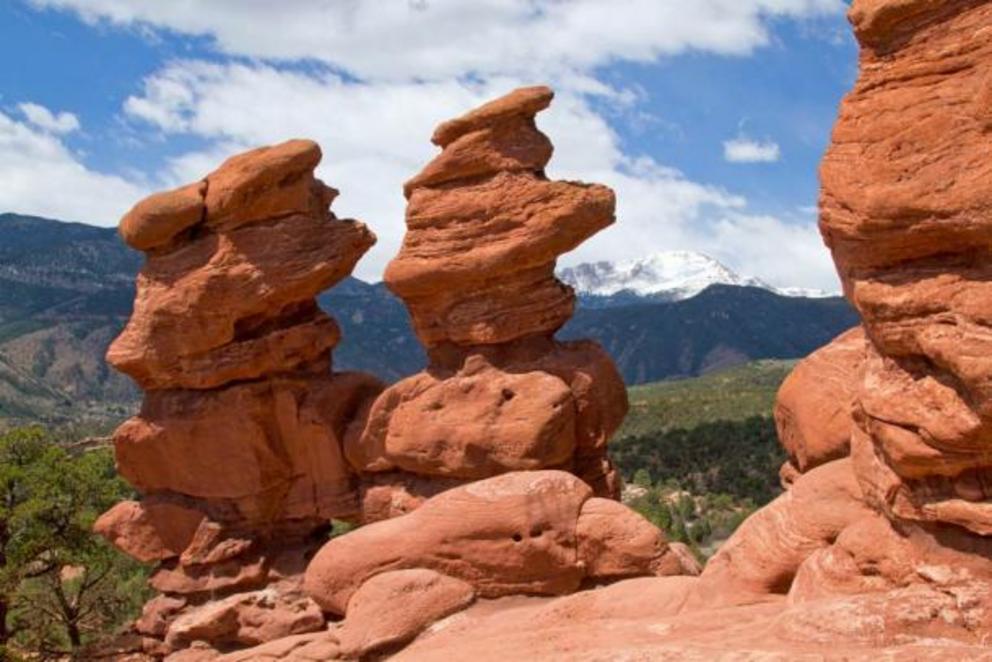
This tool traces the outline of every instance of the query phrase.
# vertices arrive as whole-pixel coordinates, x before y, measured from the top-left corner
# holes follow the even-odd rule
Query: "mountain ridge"
[[[118,419],[133,410],[139,394],[130,380],[108,367],[102,355],[130,316],[135,276],[143,261],[139,254],[125,247],[113,229],[12,214],[0,214],[0,421],[62,421]],[[634,384],[703,374],[757,358],[796,358],[809,353],[858,321],[845,300],[788,298],[761,288],[717,284],[686,300],[670,301],[621,293],[606,297],[606,306],[591,296],[581,295],[575,316],[559,333],[560,339],[593,338],[611,352],[627,383]],[[392,382],[420,370],[426,363],[424,352],[414,337],[406,308],[383,284],[349,278],[319,296],[319,304],[338,320],[344,338],[335,350],[335,370],[365,370]]]
[[[679,301],[695,297],[711,285],[729,285],[761,288],[783,296],[810,298],[825,298],[838,295],[819,290],[799,287],[775,287],[758,278],[739,274],[714,258],[701,252],[680,250],[656,252],[640,258],[617,262],[601,261],[558,269],[558,278],[572,286],[581,297],[592,299],[600,304],[609,303],[609,298],[618,296],[621,303],[628,301],[630,296],[668,301]]]

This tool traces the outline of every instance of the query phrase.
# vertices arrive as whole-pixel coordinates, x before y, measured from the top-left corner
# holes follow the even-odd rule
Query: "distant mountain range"
[[[134,295],[134,278],[144,258],[121,243],[114,230],[13,214],[0,214],[0,424],[36,420],[53,422],[118,419],[134,409],[140,394],[129,380],[108,367],[102,358],[107,346],[128,319]],[[562,269],[565,279],[582,278],[579,309],[558,337],[596,339],[610,351],[629,384],[707,373],[753,359],[802,357],[857,322],[856,315],[844,299],[787,297],[746,279],[725,283],[713,279],[720,270],[688,253],[682,263],[696,269],[681,271],[672,266],[678,260],[649,258],[655,279],[644,268],[634,276],[632,267]],[[421,369],[426,357],[412,332],[405,306],[381,284],[369,284],[350,277],[318,300],[339,322],[345,337],[334,353],[335,369],[364,369],[390,382]],[[602,294],[594,294],[590,273],[613,274],[611,284],[597,286]],[[660,277],[676,274],[679,286]],[[705,281],[706,285],[693,296],[687,295]]]
[[[725,285],[761,288],[784,296],[810,298],[824,298],[838,295],[819,290],[795,287],[777,288],[755,277],[742,276],[708,255],[692,251],[666,251],[652,254],[647,257],[615,263],[606,261],[587,263],[560,269],[558,273],[560,279],[574,287],[578,294],[598,306],[629,302],[634,298],[644,298],[667,301],[681,301],[694,297],[712,285]]]

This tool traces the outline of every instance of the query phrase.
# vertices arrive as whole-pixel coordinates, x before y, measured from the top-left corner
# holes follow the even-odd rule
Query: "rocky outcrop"
[[[336,193],[312,175],[321,155],[316,143],[297,140],[235,156],[200,182],[151,197],[137,204],[121,221],[120,234],[132,247],[145,251],[147,260],[138,278],[134,315],[108,352],[108,362],[134,379],[147,392],[140,413],[120,426],[113,437],[119,473],[142,493],[142,500],[120,504],[99,518],[94,529],[123,551],[144,562],[161,562],[150,582],[163,596],[152,601],[137,626],[151,652],[161,653],[204,640],[218,646],[249,645],[325,627],[323,612],[298,589],[307,551],[317,543],[310,539],[334,518],[355,516],[359,501],[354,476],[341,452],[347,426],[383,386],[368,375],[331,372],[331,351],[341,336],[333,319],[317,307],[315,295],[347,276],[376,238],[362,223],[335,218],[328,208]]]
[[[853,454],[868,499],[891,517],[920,523],[953,524],[982,536],[992,533],[989,444],[992,434],[992,334],[988,238],[992,232],[992,164],[983,158],[992,128],[992,72],[987,68],[992,45],[984,36],[992,24],[992,7],[982,2],[924,3],[865,3],[851,14],[863,45],[861,78],[844,103],[831,147],[823,162],[822,229],[851,300],[861,314],[870,341],[864,379],[858,394]]]
[[[495,607],[481,601],[417,638],[396,657],[401,660],[538,658],[543,659],[715,659],[731,654],[742,659],[986,659],[992,626],[992,536],[989,445],[992,415],[988,270],[992,168],[984,154],[991,129],[992,4],[986,1],[854,0],[850,16],[862,48],[860,80],[844,102],[822,170],[821,227],[849,297],[863,317],[863,334],[850,332],[802,363],[780,392],[776,421],[790,458],[786,471],[791,486],[782,496],[746,520],[697,577],[636,578],[593,591]],[[589,517],[604,522],[600,540],[613,536],[606,524],[624,520],[588,498]],[[596,555],[604,565],[614,553]]]
[[[148,281],[139,282],[138,314],[111,355],[149,390],[145,411],[117,434],[122,471],[145,495],[104,515],[97,529],[134,556],[161,562],[151,581],[164,595],[149,603],[137,626],[158,653],[189,644],[173,660],[486,659],[800,659],[987,659],[992,625],[992,470],[987,449],[992,421],[988,263],[992,169],[984,152],[992,122],[992,3],[985,1],[855,0],[850,15],[862,47],[861,78],[844,103],[822,171],[821,229],[863,325],[802,362],[780,392],[775,418],[788,455],[786,492],[746,520],[698,574],[694,561],[643,518],[608,498],[618,487],[605,447],[627,408],[623,387],[604,351],[592,343],[558,343],[553,334],[572,312],[574,294],[552,276],[555,258],[612,221],[613,199],[607,188],[546,180],[542,170],[552,151],[533,119],[552,99],[546,88],[522,89],[437,128],[441,154],[408,184],[407,234],[386,282],[407,303],[431,367],[382,391],[368,378],[330,373],[331,324],[313,309],[309,272],[334,281],[344,253],[302,242],[309,252],[268,264],[268,253],[230,239],[255,228],[275,228],[303,215],[309,224],[334,195],[307,174],[315,162],[299,144],[231,162],[225,175],[138,206],[121,232],[149,253]],[[365,525],[326,542],[315,554],[304,538],[329,517],[349,517]],[[262,297],[214,314],[175,307],[184,286],[190,301],[211,307],[228,296]],[[200,465],[224,462],[238,468],[233,475],[211,475]],[[338,246],[364,245],[348,233]],[[167,527],[156,513],[174,513]]]
[[[198,184],[151,196],[126,215],[119,230],[127,242],[146,253],[132,319],[108,352],[108,360],[147,391],[140,414],[118,428],[114,440],[119,472],[143,495],[102,515],[95,529],[122,550],[145,562],[158,562],[149,582],[158,593],[135,626],[147,653],[175,660],[211,660],[234,648],[228,659],[278,659],[284,655],[358,658],[395,651],[432,624],[476,600],[517,595],[559,595],[628,577],[699,573],[695,558],[643,518],[614,500],[620,485],[605,448],[627,411],[626,390],[610,358],[595,342],[556,342],[554,334],[573,312],[575,293],[553,276],[556,258],[613,221],[614,194],[604,186],[548,181],[542,171],[551,155],[551,142],[535,128],[534,115],[552,101],[549,89],[528,87],[441,126],[433,137],[443,152],[408,184],[407,236],[386,274],[386,284],[404,298],[432,361],[428,369],[385,389],[369,375],[332,372],[331,351],[341,338],[334,320],[316,306],[315,296],[347,275],[375,238],[361,223],[337,220],[327,209],[337,193],[312,176],[321,154],[315,143],[296,141],[235,156]],[[366,525],[322,544],[333,518]]]
[[[391,386],[372,404],[366,423],[350,430],[344,450],[353,467],[366,474],[406,474],[425,479],[476,480],[512,471],[555,468],[574,471],[601,495],[617,497],[619,484],[604,448],[626,413],[626,391],[613,363],[599,346],[590,342],[558,343],[552,336],[574,312],[575,293],[554,277],[555,259],[614,221],[614,194],[605,186],[549,181],[543,171],[552,154],[551,142],[535,126],[535,115],[550,104],[553,94],[547,87],[523,88],[438,127],[432,139],[443,151],[407,184],[407,229],[402,248],[385,272],[385,284],[408,305],[417,334],[430,353],[431,364],[425,371]],[[381,489],[362,504],[366,521],[383,517]],[[410,495],[411,480],[404,480],[404,493],[418,502],[430,494]]]
[[[866,353],[866,341],[863,328],[857,327],[840,335],[830,343],[799,362],[783,383],[777,395],[774,410],[774,416],[779,440],[790,457],[782,472],[783,477],[801,474],[827,462],[845,457],[849,454],[853,425],[852,415],[853,401]]]
[[[372,524],[326,543],[308,567],[304,586],[310,595],[330,613],[350,613],[349,599],[365,581],[383,572],[407,568],[427,568],[470,583],[479,596],[492,598],[515,594],[558,595],[575,591],[585,579],[615,579],[623,576],[688,574],[678,555],[670,550],[662,532],[622,504],[593,497],[590,487],[574,476],[562,471],[513,472],[453,489],[432,498],[408,515]]]

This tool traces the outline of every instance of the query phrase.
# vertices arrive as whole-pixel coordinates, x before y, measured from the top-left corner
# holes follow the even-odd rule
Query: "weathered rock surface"
[[[118,504],[105,513],[94,523],[93,530],[133,558],[143,562],[152,562],[178,557],[191,542],[204,517],[203,512],[174,503],[148,501],[144,502],[126,501]]]
[[[363,584],[348,601],[348,617],[338,633],[342,656],[359,658],[372,654],[383,654],[396,649],[407,643],[434,622],[463,609],[475,600],[475,591],[469,583],[425,569],[391,571],[374,576]]]
[[[980,535],[992,534],[991,490],[986,487],[992,468],[988,448],[992,433],[992,339],[988,249],[992,228],[992,164],[983,157],[989,140],[992,43],[984,36],[992,27],[992,6],[984,2],[916,2],[858,2],[851,14],[862,43],[861,72],[855,88],[844,101],[831,148],[824,159],[821,228],[833,254],[850,299],[861,313],[870,343],[864,376],[857,398],[853,457],[868,500],[895,519],[957,525]]]
[[[164,651],[206,659],[231,646],[248,646],[325,627],[321,609],[298,592],[306,556],[316,544],[310,537],[326,527],[332,517],[358,517],[361,505],[357,479],[343,456],[343,440],[349,426],[383,387],[370,375],[331,372],[331,351],[341,336],[335,321],[317,307],[315,296],[347,275],[376,238],[362,223],[337,219],[327,208],[337,193],[313,177],[321,155],[315,142],[297,140],[236,155],[200,182],[141,201],[122,220],[120,230],[127,243],[146,252],[147,262],[139,275],[133,316],[108,352],[108,361],[147,390],[141,412],[117,429],[114,440],[118,471],[144,495],[143,501],[120,504],[97,520],[96,531],[139,560],[161,562],[149,582],[162,595],[151,602],[136,627],[147,639],[147,650],[158,656]],[[209,647],[190,647],[199,640]]]
[[[575,476],[563,471],[533,471],[506,474],[443,492],[407,515],[367,525],[327,543],[308,565],[304,587],[325,610],[343,615],[353,594],[370,577],[397,569],[427,568],[469,583],[481,597],[527,594],[559,595],[575,591],[586,577],[611,577],[655,573],[684,574],[675,554],[670,555],[662,533],[619,503],[613,511],[621,521],[608,523],[596,516],[604,510],[600,503],[590,507],[580,528],[582,508],[592,496],[592,490]]]
[[[612,361],[597,344],[589,342],[559,343],[552,336],[574,311],[574,292],[554,277],[555,260],[614,221],[614,195],[604,186],[548,181],[543,171],[552,153],[551,142],[536,127],[535,114],[549,105],[554,94],[547,87],[522,88],[438,127],[433,139],[444,151],[407,183],[407,230],[402,248],[387,269],[384,283],[405,301],[421,341],[429,348],[429,369],[389,387],[348,431],[344,452],[351,466],[365,477],[361,510],[364,521],[373,521],[414,508],[436,491],[418,477],[464,482],[522,470],[560,469],[571,471],[591,485],[599,496],[619,498],[620,481],[606,454],[606,443],[621,423],[627,410],[626,389]]]
[[[549,104],[553,95],[548,88],[523,88],[439,127],[433,140],[445,151],[408,184],[407,232],[400,252],[387,268],[384,282],[408,304],[419,339],[430,348],[448,342],[464,346],[504,343],[527,335],[553,333],[572,315],[575,294],[553,276],[554,260],[614,221],[614,193],[603,186],[548,181],[542,171],[551,154],[550,142],[535,128],[534,115]]]
[[[444,379],[426,371],[395,384],[373,406],[365,433],[346,447],[349,459],[361,471],[401,469],[416,474],[477,479],[511,471],[535,469],[564,464],[572,457],[575,447],[575,405],[571,390],[561,379],[542,371],[514,373],[502,371],[488,364],[480,357],[471,357],[461,371]]]
[[[776,398],[774,416],[779,439],[786,451],[795,470],[802,473],[827,462],[845,457],[849,454],[853,423],[852,416],[853,402],[866,352],[866,341],[862,327],[857,327],[846,332],[827,345],[800,361],[783,383]]]
[[[844,104],[822,170],[821,227],[850,298],[862,315],[864,336],[852,331],[800,364],[780,393],[776,422],[791,459],[784,472],[792,481],[785,494],[747,520],[713,558],[699,578],[641,578],[566,597],[499,604],[479,603],[417,639],[397,659],[474,659],[717,659],[990,659],[987,643],[992,633],[992,520],[989,442],[992,438],[992,301],[988,263],[992,220],[992,164],[986,156],[992,126],[992,4],[984,0],[855,0],[849,14],[862,48],[860,77]]]
[[[165,594],[148,605],[138,626],[153,650],[183,647],[169,659],[323,660],[394,654],[398,660],[613,659],[987,659],[992,626],[992,354],[989,240],[992,235],[992,167],[986,154],[992,118],[992,2],[975,0],[855,0],[850,15],[862,47],[861,77],[843,105],[822,173],[821,229],[864,324],[802,362],[780,391],[776,419],[789,459],[787,492],[745,521],[701,572],[688,551],[611,497],[620,488],[605,448],[627,409],[625,390],[607,356],[593,343],[558,343],[552,336],[571,313],[575,295],[553,277],[555,259],[613,221],[613,195],[605,187],[548,181],[543,170],[553,151],[533,119],[553,98],[546,88],[524,88],[437,128],[440,155],[406,185],[408,235],[386,274],[387,284],[405,300],[432,361],[429,369],[381,392],[371,379],[329,372],[336,330],[312,303],[315,293],[346,274],[369,243],[370,232],[327,215],[334,192],[312,177],[320,152],[302,140],[235,158],[207,178],[207,185],[170,192],[134,208],[121,233],[150,256],[135,316],[111,357],[150,390],[145,410],[117,435],[122,472],[149,496],[105,514],[98,528],[121,548],[160,564],[151,584]],[[322,544],[307,537],[333,516],[373,522]],[[195,511],[187,520],[161,524],[152,504]],[[320,610],[345,617],[328,628]],[[215,312],[229,296],[247,299]],[[296,235],[324,236],[335,248]],[[223,656],[223,648],[255,645]]]
[[[304,597],[289,599],[270,589],[255,592],[233,595],[220,601],[208,603],[188,611],[174,620],[169,626],[165,639],[166,645],[174,649],[181,649],[196,641],[208,641],[216,647],[225,647],[237,644],[251,646],[293,635],[323,630],[325,623],[322,613],[315,603]]]
[[[149,392],[139,414],[122,425],[114,436],[119,472],[143,492],[169,491],[231,505],[241,520],[256,522],[275,519],[327,518],[354,513],[357,507],[352,478],[340,450],[347,426],[365,399],[377,394],[380,385],[374,378],[358,373],[302,375],[286,375],[209,391],[175,390]]]

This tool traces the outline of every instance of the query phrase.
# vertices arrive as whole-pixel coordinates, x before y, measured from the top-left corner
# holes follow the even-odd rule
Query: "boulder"
[[[515,593],[560,594],[575,591],[585,574],[576,556],[576,524],[582,503],[591,496],[591,489],[571,474],[557,471],[536,471],[505,474],[443,492],[425,502],[420,508],[402,517],[370,524],[329,541],[312,560],[306,572],[304,588],[326,611],[344,615],[350,597],[369,577],[391,570],[425,568],[468,582],[483,597],[496,597]]]
[[[568,462],[575,450],[575,405],[571,390],[561,379],[542,371],[507,372],[489,365],[480,357],[471,357],[458,373],[443,376],[424,372],[399,382],[386,390],[374,403],[363,435],[350,438],[345,448],[349,461],[360,471],[401,469],[415,474],[477,479],[511,471],[539,469]]]
[[[205,212],[204,196],[206,191],[206,183],[201,181],[172,190],[151,195],[134,206],[122,219],[119,226],[119,232],[125,243],[138,250],[147,251],[167,245],[180,233],[202,222]]]
[[[866,352],[866,341],[862,327],[857,327],[842,334],[798,363],[779,389],[774,410],[774,416],[779,439],[789,456],[791,464],[801,473],[830,461],[842,458],[849,454],[853,423],[852,414],[853,402]]]
[[[697,574],[696,567],[684,568],[681,559],[669,546],[664,533],[639,514],[620,503],[609,499],[593,497],[587,500],[582,506],[577,523],[578,555],[585,566],[587,576],[594,579],[617,579],[635,576]]]
[[[150,501],[143,502],[131,501],[120,502],[99,517],[93,526],[93,530],[119,549],[137,560],[148,563],[177,557],[186,549],[204,518],[203,512],[174,503]]]
[[[475,592],[470,584],[426,569],[408,569],[382,573],[369,579],[354,594],[347,604],[347,617],[338,634],[341,652],[345,657],[362,659],[371,654],[380,655],[396,650],[413,639],[431,624],[465,608],[475,600]]]
[[[621,504],[598,499],[586,510],[593,491],[571,473],[547,470],[509,473],[448,490],[429,499],[413,512],[393,519],[370,524],[329,541],[314,557],[307,569],[303,588],[327,611],[343,615],[353,594],[367,579],[392,570],[424,568],[467,582],[480,597],[493,598],[514,594],[559,595],[575,591],[584,579],[604,579],[651,574],[686,574],[678,552],[670,551],[661,532]]]

